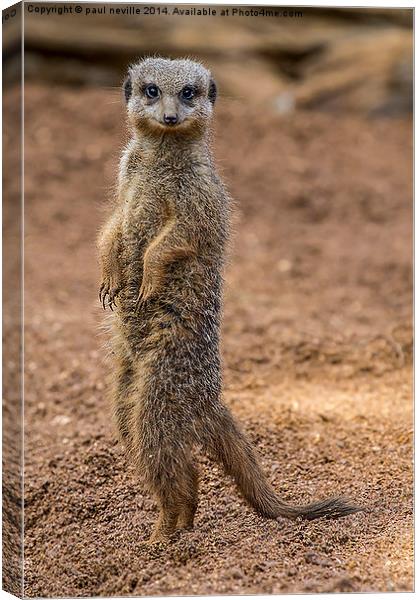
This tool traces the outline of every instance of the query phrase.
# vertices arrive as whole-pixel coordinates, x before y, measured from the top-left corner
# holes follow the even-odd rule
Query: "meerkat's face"
[[[216,97],[216,87],[208,70],[198,63],[188,60],[174,60],[158,58],[148,58],[131,67],[123,87],[124,95],[127,105],[128,119],[131,126],[136,130],[146,134],[158,135],[180,133],[192,135],[203,133],[206,129],[211,118]]]

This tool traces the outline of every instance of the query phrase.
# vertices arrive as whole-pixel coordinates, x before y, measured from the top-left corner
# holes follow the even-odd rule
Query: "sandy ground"
[[[238,204],[230,264],[227,271],[223,337],[226,400],[260,451],[264,468],[274,486],[288,501],[299,503],[343,492],[368,510],[339,521],[296,522],[263,520],[245,505],[227,476],[201,456],[201,494],[195,529],[166,546],[150,547],[144,544],[157,513],[154,501],[145,494],[115,441],[104,389],[103,339],[98,331],[102,316],[97,300],[98,275],[94,242],[98,228],[105,217],[123,137],[123,112],[116,91],[26,86],[26,208],[25,325],[26,370],[25,543],[26,596],[70,596],[359,591],[400,591],[413,589],[411,325],[411,122],[403,120],[367,121],[306,113],[281,118],[222,98],[217,107],[216,150],[219,166]]]

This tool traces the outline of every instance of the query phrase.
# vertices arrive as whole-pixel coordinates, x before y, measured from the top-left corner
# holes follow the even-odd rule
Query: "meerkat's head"
[[[131,66],[123,86],[124,97],[127,105],[128,119],[129,123],[135,130],[147,135],[177,134],[197,136],[203,133],[207,128],[212,115],[214,103],[217,95],[216,86],[209,71],[200,64],[190,60],[175,60],[160,58],[147,58],[136,64]]]

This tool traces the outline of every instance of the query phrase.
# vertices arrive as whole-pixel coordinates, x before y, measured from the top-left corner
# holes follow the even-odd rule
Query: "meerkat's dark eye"
[[[188,101],[192,100],[195,96],[196,95],[196,91],[194,87],[190,86],[185,86],[182,90],[180,94],[181,99],[184,100]]]
[[[151,99],[155,99],[159,97],[160,93],[160,92],[159,88],[155,85],[153,84],[149,84],[151,85],[147,85],[144,91],[145,95],[149,98]]]

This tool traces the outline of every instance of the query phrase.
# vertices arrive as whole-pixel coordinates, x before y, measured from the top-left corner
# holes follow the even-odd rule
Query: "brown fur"
[[[223,271],[231,201],[213,165],[209,129],[215,97],[215,87],[208,70],[191,60],[145,59],[131,68],[124,87],[132,137],[121,158],[118,205],[99,237],[99,254],[102,271],[100,298],[104,307],[117,307],[113,317],[113,351],[115,358],[112,398],[116,423],[120,437],[151,493],[155,495],[161,507],[160,516],[152,537],[153,541],[167,538],[179,527],[192,527],[198,499],[198,473],[190,451],[199,445],[233,477],[247,502],[265,517],[309,518],[342,516],[359,510],[338,498],[302,507],[288,506],[280,500],[265,478],[254,450],[221,400],[221,374],[219,342]],[[195,95],[192,101],[184,102],[179,95],[185,85],[194,86]],[[144,88],[152,83],[160,89],[159,98],[148,98]],[[178,126],[166,126],[163,122],[168,111],[178,116]]]

